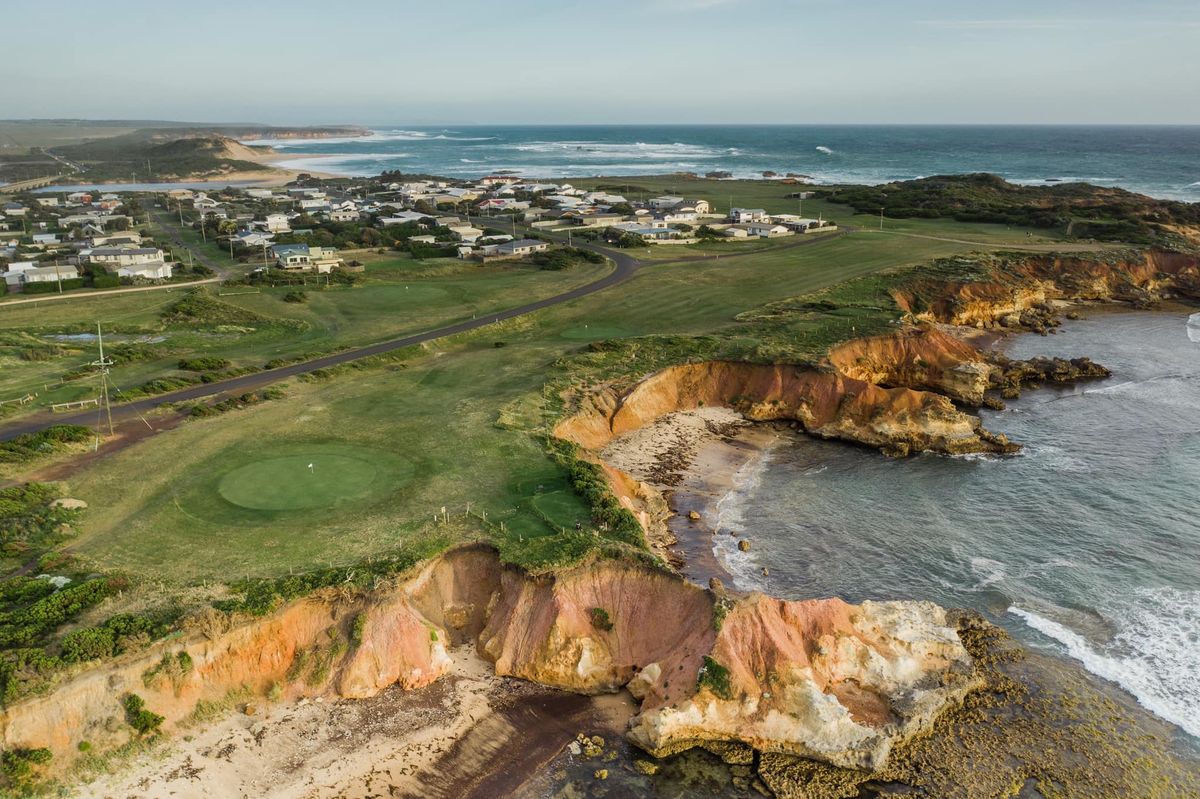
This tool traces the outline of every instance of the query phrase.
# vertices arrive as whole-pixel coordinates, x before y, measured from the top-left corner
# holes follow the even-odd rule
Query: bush
[[[122,702],[126,721],[139,735],[148,735],[158,731],[165,718],[146,709],[144,700],[138,695],[130,693],[126,695]]]
[[[230,361],[226,359],[211,356],[186,359],[181,359],[178,363],[178,369],[188,371],[195,371],[199,372],[224,369],[230,367]]]
[[[59,291],[60,281],[56,281],[29,283],[24,284],[22,288],[22,293],[27,294],[39,294],[56,293]],[[61,281],[61,287],[63,291],[74,290],[84,287],[85,283],[85,278],[74,278],[72,279],[66,279]]]
[[[732,690],[729,670],[709,656],[705,656],[698,675],[698,689],[706,688],[718,697],[728,700],[732,698]]]
[[[603,631],[610,631],[614,628],[610,616],[606,609],[595,607],[590,610],[591,623],[594,628]]]
[[[34,777],[34,766],[47,764],[52,758],[52,752],[46,748],[29,749],[25,748],[15,748],[5,751],[0,758],[0,769],[13,785],[28,790]]]
[[[39,457],[60,451],[70,444],[82,443],[92,439],[94,434],[90,428],[79,425],[54,425],[38,432],[20,435],[8,441],[0,442],[0,463],[23,463]]]
[[[283,301],[290,303],[305,303],[309,300],[306,292],[302,290],[298,290],[296,291],[289,291],[283,295]]]

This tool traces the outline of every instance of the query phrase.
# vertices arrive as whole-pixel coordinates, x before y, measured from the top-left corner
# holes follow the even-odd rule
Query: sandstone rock
[[[608,769],[597,769],[597,770],[593,772],[593,777],[598,780],[606,780],[609,775]]]
[[[722,594],[726,591],[723,583],[719,577],[714,576],[709,579],[708,584],[709,590],[716,594]]]
[[[642,759],[634,759],[633,763],[635,771],[641,774],[649,776],[656,774],[659,770],[659,765],[653,761]]]
[[[257,712],[257,708],[255,704],[251,703],[248,703],[244,706],[243,711],[246,716],[254,716]]]
[[[742,539],[738,541],[738,547],[739,551],[746,552],[751,549],[751,542],[746,539]]]
[[[700,513],[694,510],[688,512],[688,518],[692,521],[700,521],[701,517]]]
[[[88,503],[84,500],[73,498],[59,498],[51,501],[51,507],[56,507],[71,510],[79,510],[88,508]]]

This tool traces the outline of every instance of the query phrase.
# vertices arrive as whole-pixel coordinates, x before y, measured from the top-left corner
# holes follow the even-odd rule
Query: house
[[[327,216],[330,221],[343,223],[356,221],[360,218],[360,214],[357,210],[333,209],[328,212]]]
[[[772,217],[773,221],[799,233],[804,233],[820,231],[830,231],[837,230],[836,226],[823,219],[814,219],[785,214]]]
[[[23,273],[29,270],[37,268],[37,263],[32,261],[27,261],[23,262],[14,262],[8,265],[7,269],[4,274],[6,284],[10,286],[17,286],[21,285]]]
[[[392,216],[384,217],[379,218],[380,224],[384,226],[397,225],[412,223],[419,223],[432,218],[427,214],[411,211],[404,211]]]
[[[523,257],[530,254],[547,250],[549,247],[549,243],[535,239],[521,239],[513,241],[506,242],[497,246],[496,251],[496,257]]]
[[[437,243],[436,237],[432,235],[421,235],[417,236],[409,237],[408,241],[413,242],[432,245]]]
[[[92,200],[92,194],[88,192],[79,191],[81,192],[74,192],[67,195],[68,202],[74,204],[90,204]],[[191,192],[186,193],[190,196]]]
[[[207,196],[205,193],[198,193],[193,199],[193,208],[199,210],[215,209],[221,205],[220,202]]]
[[[725,237],[732,238],[749,238],[750,234],[748,230],[743,226],[730,226],[722,231],[722,233]]]
[[[325,274],[342,265],[342,259],[338,256],[336,248],[304,245],[304,244],[272,245],[271,250],[276,259],[276,264],[279,268],[291,271],[309,271]]]
[[[265,229],[271,233],[281,233],[290,231],[290,227],[288,218],[286,214],[279,213],[267,214],[265,220]]]
[[[40,207],[58,207],[60,203],[59,198],[53,195],[37,197],[35,200]]]
[[[696,211],[692,210],[684,210],[673,209],[659,212],[654,218],[665,223],[691,223],[697,221],[698,215]]]
[[[746,224],[752,222],[762,222],[769,221],[769,217],[764,209],[731,208],[728,215],[728,219],[731,223],[738,224]]]
[[[251,188],[246,190],[247,196],[257,199],[270,199],[272,196],[272,192],[270,189],[256,188]]]
[[[28,209],[24,206],[18,203],[12,202],[8,202],[3,205],[2,209],[5,216],[14,217],[24,217],[27,213]]]
[[[11,282],[10,277],[13,273],[11,265],[9,272],[5,274],[6,282],[10,285],[22,285],[32,283],[56,282],[60,280],[72,280],[80,278],[77,267],[72,265],[51,265],[47,266],[25,268],[16,273],[17,282]]]
[[[81,260],[104,267],[108,271],[114,271],[120,277],[158,280],[170,278],[173,273],[173,265],[164,261],[163,250],[156,248],[122,247],[98,247],[88,250],[81,250],[80,255]]]
[[[34,245],[43,246],[60,244],[57,234],[51,233],[32,234],[32,241]]]
[[[600,213],[587,213],[577,216],[574,220],[576,224],[587,227],[599,227],[609,226],[620,222],[625,218],[622,214]]]
[[[652,209],[659,210],[671,208],[684,202],[684,198],[676,196],[662,196],[648,199],[646,205]]]
[[[772,238],[776,237],[794,235],[794,232],[785,226],[768,221],[764,222],[753,222],[738,226],[745,229],[752,236],[757,236],[761,238]]]
[[[173,264],[164,262],[133,264],[118,267],[116,273],[119,277],[152,280],[162,280],[171,278],[173,274]]]
[[[455,225],[448,228],[451,232],[457,236],[459,240],[468,243],[473,243],[483,235],[483,231],[470,225]]]
[[[273,234],[269,232],[264,232],[247,230],[243,230],[235,234],[232,238],[233,243],[243,247],[254,248],[264,247],[273,244]]]
[[[665,226],[644,227],[638,223],[628,223],[614,226],[609,229],[623,234],[637,236],[646,241],[656,241],[672,239],[678,232]]]
[[[330,207],[328,200],[323,198],[307,197],[299,200],[295,206],[302,211],[311,211],[328,210]]]
[[[480,211],[489,211],[528,210],[531,206],[531,202],[518,200],[507,198],[489,198],[479,203],[477,207]]]

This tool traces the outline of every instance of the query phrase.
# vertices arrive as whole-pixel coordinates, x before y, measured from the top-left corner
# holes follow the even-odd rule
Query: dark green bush
[[[138,695],[130,693],[125,696],[122,702],[126,721],[139,735],[148,735],[158,731],[165,718],[146,709],[144,700]]]

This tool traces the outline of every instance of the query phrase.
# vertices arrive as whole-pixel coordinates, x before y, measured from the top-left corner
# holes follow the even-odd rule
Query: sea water
[[[791,439],[742,469],[738,488],[720,501],[716,553],[741,589],[761,589],[790,598],[838,596],[850,601],[918,598],[979,610],[1027,644],[1059,654],[1127,690],[1146,708],[1200,739],[1200,335],[1200,316],[1177,312],[1108,312],[1066,324],[1058,336],[1023,335],[1005,344],[1011,357],[1087,355],[1112,369],[1112,378],[1029,392],[1002,411],[983,411],[984,425],[1026,445],[1020,455],[888,459],[871,450],[805,438]],[[752,550],[740,553],[730,529],[752,538]]]
[[[795,125],[589,126],[482,126],[447,128],[385,126],[364,137],[304,140],[259,140],[246,142],[272,145],[290,157],[283,166],[363,177],[389,170],[466,178],[507,170],[545,178],[723,172],[739,177],[761,177],[764,171],[800,174],[818,183],[879,183],[940,174],[991,172],[1018,183],[1049,185],[1059,182],[1082,181],[1130,189],[1156,197],[1200,201],[1200,126],[942,126]]]

